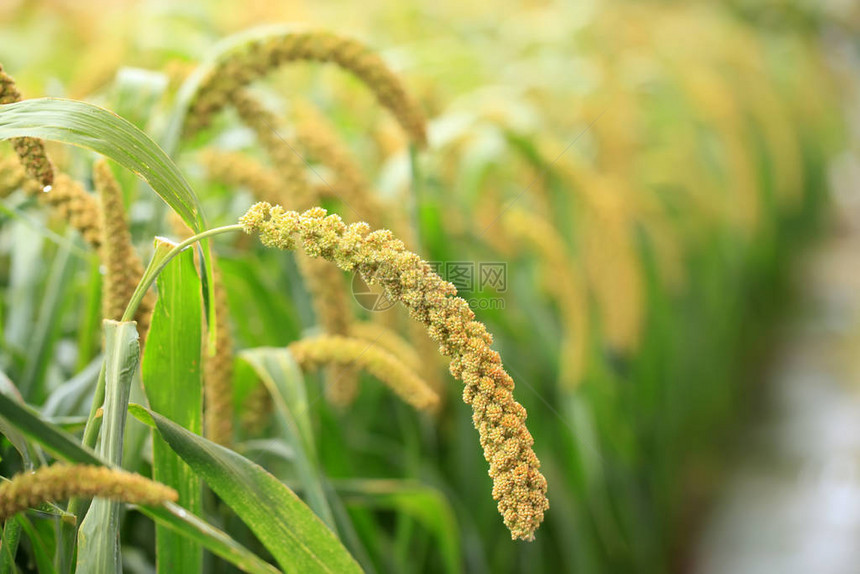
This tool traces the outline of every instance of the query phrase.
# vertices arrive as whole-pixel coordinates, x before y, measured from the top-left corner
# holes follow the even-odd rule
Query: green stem
[[[241,231],[245,228],[241,223],[208,230],[193,236],[172,247],[167,253],[160,255],[156,252],[139,283],[120,321],[131,321],[141,301],[163,268],[179,253],[189,246],[205,238],[233,231]]]

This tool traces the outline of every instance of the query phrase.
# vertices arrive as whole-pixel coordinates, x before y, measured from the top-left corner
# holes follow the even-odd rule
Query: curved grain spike
[[[100,215],[102,242],[100,257],[105,270],[102,299],[102,318],[120,320],[144,272],[144,266],[132,243],[121,189],[106,160],[100,159],[94,165],[93,180],[101,205]],[[135,315],[141,340],[145,340],[150,324],[156,296],[149,290],[141,302]]]
[[[439,399],[435,392],[411,369],[398,358],[373,341],[348,337],[334,336],[321,336],[300,340],[289,345],[289,349],[298,363],[306,370],[327,365],[343,365],[354,366],[367,372],[388,386],[405,402],[420,410],[433,410],[439,405]]]
[[[37,197],[41,203],[45,204],[52,208],[60,218],[66,221],[73,227],[79,231],[85,241],[95,249],[100,250],[102,245],[101,226],[101,211],[98,200],[84,189],[81,184],[63,173],[57,173],[50,193],[38,193]]]
[[[38,182],[45,191],[49,191],[54,182],[54,172],[53,167],[46,153],[43,143],[40,139],[28,137],[12,138],[13,146],[29,176]],[[4,72],[2,65],[0,65],[0,105],[17,102],[22,99],[13,79]]]
[[[178,499],[178,493],[173,489],[139,475],[120,470],[88,465],[75,465],[55,464],[50,466],[42,467],[34,472],[16,475],[11,481],[0,484],[0,524],[18,513],[48,502],[64,500],[74,497],[96,497],[143,505],[155,505]]]
[[[426,128],[424,116],[415,100],[407,93],[402,83],[380,57],[360,42],[331,33],[319,31],[279,32],[254,38],[247,42],[233,46],[218,56],[215,63],[202,79],[190,103],[182,133],[187,138],[209,125],[213,116],[230,103],[234,92],[286,64],[299,61],[318,62],[330,62],[351,73],[364,83],[375,95],[380,104],[391,112],[416,145],[423,146],[426,142]]]
[[[32,196],[36,197],[39,202],[51,208],[56,216],[65,221],[79,232],[87,243],[98,251],[101,247],[102,241],[100,225],[101,211],[98,200],[84,189],[81,184],[61,172],[56,175],[51,193],[44,193],[39,183],[29,177],[21,163],[11,158],[5,158],[0,161],[0,197],[19,189]]]
[[[406,305],[412,318],[424,324],[430,334],[440,345],[440,352],[451,358],[450,372],[465,383],[463,400],[473,408],[473,423],[477,429],[494,484],[493,496],[498,502],[498,509],[513,538],[532,540],[549,504],[546,495],[547,483],[540,471],[540,463],[532,449],[533,439],[525,425],[526,411],[513,397],[514,382],[502,366],[499,354],[491,348],[492,338],[482,323],[476,321],[466,301],[456,296],[456,288],[433,272],[429,264],[410,251],[387,230],[371,232],[366,222],[346,226],[338,215],[327,216],[325,209],[315,208],[301,214],[264,203],[257,203],[240,220],[248,233],[258,232],[264,245],[290,250],[300,248],[313,257],[321,257],[348,271],[358,271],[368,283],[384,285],[388,296]]]
[[[612,177],[597,177],[592,181],[591,198],[586,208],[585,225],[581,226],[583,252],[589,287],[598,302],[602,328],[610,346],[621,352],[628,353],[635,351],[640,342],[645,313],[643,272],[636,245],[629,195],[624,193],[625,185],[623,181]]]

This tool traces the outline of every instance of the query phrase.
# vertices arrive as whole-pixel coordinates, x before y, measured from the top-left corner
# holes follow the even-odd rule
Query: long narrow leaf
[[[142,366],[144,387],[151,407],[192,432],[202,432],[202,406],[201,351],[202,323],[200,281],[195,269],[192,250],[187,250],[171,261],[158,276],[157,283],[159,296],[155,307]],[[200,479],[155,431],[153,438],[153,479],[177,489],[181,506],[199,514],[202,509],[202,496]],[[170,527],[156,526],[156,565],[159,573],[200,572],[202,568],[202,548],[192,540],[175,536]]]
[[[0,393],[0,415],[12,426],[33,441],[39,444],[47,451],[58,458],[74,463],[98,465],[104,464],[98,455],[90,449],[83,446],[72,436],[64,432],[55,425],[43,420],[28,407],[19,403],[7,395]]]
[[[0,541],[0,574],[8,574],[16,572],[15,559],[20,541],[21,529],[20,523],[16,520],[10,520],[5,523]]]
[[[151,518],[159,527],[181,535],[185,538],[203,546],[215,554],[227,560],[243,571],[255,574],[271,574],[279,572],[275,567],[267,563],[234,540],[222,531],[209,524],[200,518],[173,503],[167,503],[162,507],[139,507],[140,512]],[[176,570],[175,573],[186,572],[183,570]]]
[[[286,348],[257,348],[241,352],[240,358],[249,364],[266,387],[272,398],[277,414],[277,420],[295,453],[295,462],[309,506],[334,530],[334,518],[322,486],[324,482],[315,449],[309,414],[309,406],[302,372]]]
[[[97,152],[112,159],[144,179],[165,202],[172,207],[188,226],[199,233],[206,227],[198,199],[175,164],[148,135],[123,118],[107,110],[85,102],[54,98],[38,98],[0,106],[0,139],[28,136],[75,145]]]
[[[149,412],[163,437],[171,446],[237,514],[251,529],[284,570],[291,572],[326,572],[337,573],[362,572],[359,566],[337,538],[325,525],[291,490],[262,468],[234,452],[186,430],[157,413]]]

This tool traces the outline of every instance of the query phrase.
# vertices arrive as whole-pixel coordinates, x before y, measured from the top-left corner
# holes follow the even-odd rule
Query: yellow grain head
[[[57,173],[52,189],[49,193],[39,193],[37,197],[41,203],[49,206],[57,217],[78,230],[85,241],[95,249],[99,250],[102,244],[101,225],[101,211],[99,203],[96,197],[85,190],[82,185],[65,174]]]
[[[36,472],[17,474],[11,481],[0,483],[0,523],[18,513],[48,502],[65,500],[72,497],[98,497],[130,503],[145,505],[155,505],[178,499],[178,494],[173,489],[139,475],[120,470],[87,465],[75,465],[56,464],[39,468]]]
[[[36,180],[47,192],[54,182],[54,174],[53,167],[47,155],[42,140],[30,137],[13,138],[12,142],[13,146],[29,176]],[[21,101],[21,95],[16,86],[14,81],[3,69],[0,64],[0,105]]]
[[[592,180],[586,212],[580,225],[581,241],[590,292],[597,301],[602,330],[610,346],[621,352],[630,353],[638,348],[644,317],[644,285],[630,209],[631,199],[624,192],[626,188],[623,181],[609,177],[597,177]]]
[[[212,441],[225,446],[231,446],[233,431],[232,381],[233,377],[233,341],[229,324],[230,318],[230,310],[220,268],[213,260],[213,276],[214,302],[217,319],[214,355],[204,351],[204,394],[205,406],[204,411],[206,436]]]
[[[388,230],[370,232],[368,224],[358,223],[348,226],[336,215],[327,216],[325,209],[315,208],[302,214],[260,202],[252,208],[240,219],[248,232],[258,232],[264,245],[285,249],[301,248],[312,257],[321,257],[333,262],[346,271],[358,271],[368,283],[383,284],[389,297],[406,306],[412,318],[425,325],[432,338],[440,345],[440,352],[451,358],[450,372],[465,383],[463,400],[473,408],[473,419],[494,483],[493,496],[498,502],[498,509],[514,538],[531,540],[549,505],[546,496],[547,482],[539,470],[540,464],[532,448],[533,439],[525,425],[526,411],[513,397],[514,382],[501,365],[499,354],[491,348],[492,338],[483,324],[477,322],[467,302],[457,296],[455,287],[435,274],[429,264],[410,251]]]
[[[414,143],[422,147],[426,141],[426,128],[424,116],[415,100],[408,94],[399,78],[392,72],[381,58],[360,42],[326,32],[307,31],[288,33],[260,38],[244,44],[224,54],[204,78],[189,108],[184,129],[186,135],[192,135],[209,124],[213,115],[230,103],[234,92],[289,62],[330,62],[351,73],[361,81],[374,93],[380,104],[391,112]]]

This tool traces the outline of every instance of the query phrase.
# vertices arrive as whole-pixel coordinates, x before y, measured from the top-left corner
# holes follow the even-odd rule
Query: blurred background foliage
[[[321,468],[319,477],[345,545],[368,571],[661,572],[684,569],[693,533],[723,475],[720,454],[757,394],[755,372],[777,312],[784,308],[786,269],[821,224],[827,199],[826,161],[844,145],[841,69],[828,59],[827,42],[857,48],[860,14],[856,2],[508,2],[344,3],[7,0],[0,5],[0,60],[26,97],[53,96],[88,100],[118,113],[162,142],[182,82],[225,36],[254,26],[283,22],[350,35],[373,47],[400,76],[429,118],[429,147],[412,151],[393,119],[355,79],[332,67],[314,64],[289,65],[253,87],[278,112],[290,137],[311,105],[334,127],[379,199],[383,224],[409,230],[404,239],[411,248],[433,262],[506,263],[507,286],[467,294],[514,379],[549,485],[550,509],[534,543],[511,542],[490,496],[491,485],[459,387],[440,360],[420,353],[422,375],[443,381],[444,408],[436,415],[418,414],[367,376],[349,408],[332,407],[323,397],[323,378],[306,374],[310,422]],[[73,231],[20,193],[4,198],[0,218],[1,366],[29,403],[74,430],[86,414],[100,358],[100,262]],[[244,238],[231,237],[216,243],[236,350],[287,345],[319,329],[292,257],[256,248]],[[173,154],[202,199],[210,224],[232,224],[254,200],[248,189],[217,180],[201,159],[203,148],[235,152],[266,163],[253,136],[228,113]],[[246,360],[237,359],[234,379],[235,449],[260,463],[304,496],[309,490],[283,429],[249,402],[258,377]],[[148,259],[154,235],[177,236],[164,207],[128,173],[119,173],[138,250]],[[144,573],[154,564],[152,526],[140,514],[128,513],[122,534],[125,567]],[[91,187],[92,153],[50,145],[63,169]],[[254,550],[265,552],[237,518],[207,498],[207,517]],[[151,459],[142,430],[129,436],[125,467],[147,474]],[[392,326],[407,340],[414,335],[396,309],[372,314],[355,303],[352,314]],[[336,173],[310,160],[309,181],[337,188]],[[9,444],[3,442],[0,474],[10,476],[21,467]],[[207,572],[228,567],[207,556]],[[336,192],[326,206],[341,211]]]

